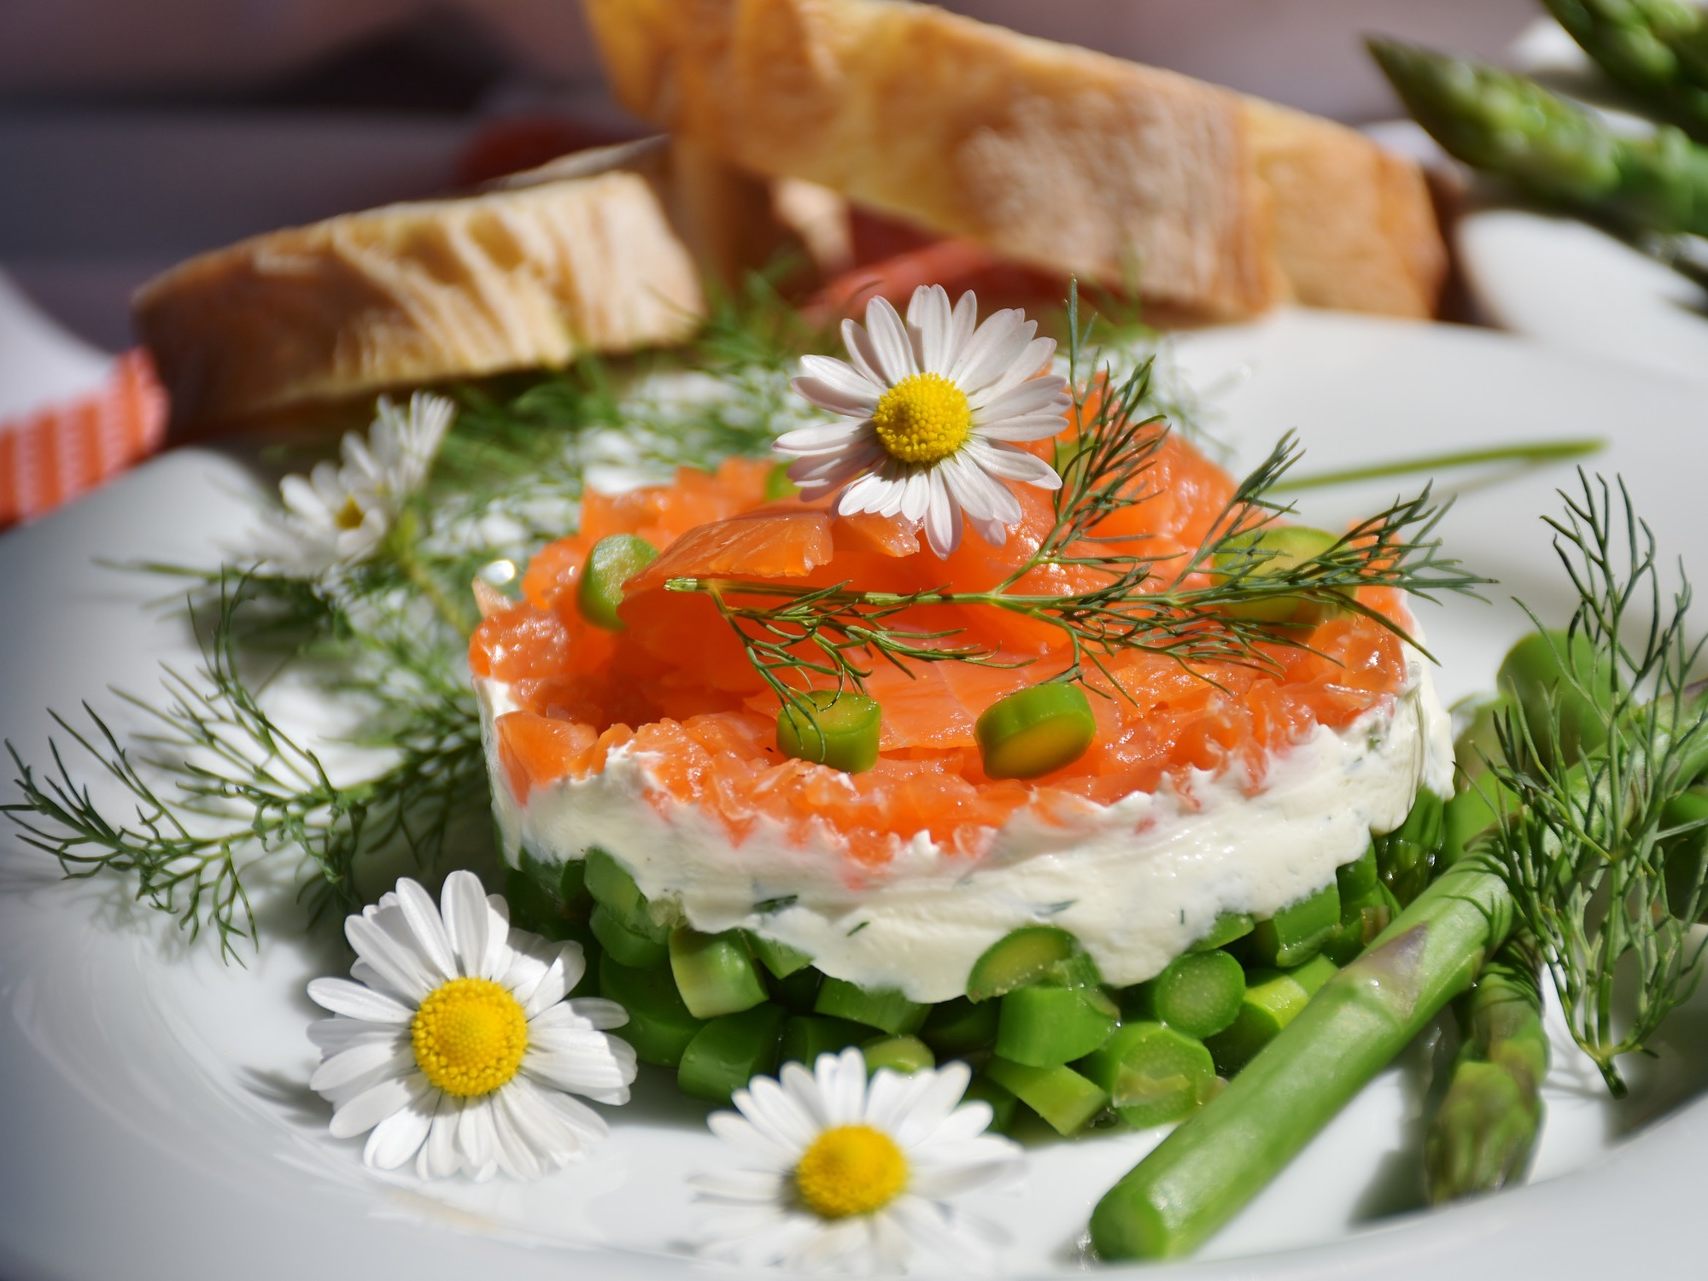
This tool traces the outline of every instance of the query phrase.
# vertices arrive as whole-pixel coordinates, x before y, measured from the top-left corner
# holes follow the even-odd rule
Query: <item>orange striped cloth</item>
[[[168,401],[146,352],[139,349],[118,356],[103,385],[89,394],[0,422],[0,529],[38,517],[158,451],[165,437]]]

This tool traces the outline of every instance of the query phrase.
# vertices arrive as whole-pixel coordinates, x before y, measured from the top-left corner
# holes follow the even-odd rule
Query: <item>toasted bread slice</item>
[[[1172,73],[1017,34],[923,5],[887,0],[585,0],[614,92],[629,109],[753,171],[820,182],[861,204],[947,235],[971,238],[1022,264],[1078,274],[1116,288],[1137,280],[1146,297],[1212,316],[1246,316],[1288,297],[1319,305],[1411,315],[1430,313],[1445,270],[1445,254],[1422,175],[1408,162],[1388,155],[1354,131]]]
[[[268,234],[190,260],[144,286],[134,300],[134,320],[168,387],[174,428],[233,421],[402,386],[566,363],[584,352],[622,352],[681,341],[699,327],[707,309],[702,279],[763,258],[757,243],[769,228],[768,187],[700,154],[652,141],[579,154],[470,197],[398,204]]]

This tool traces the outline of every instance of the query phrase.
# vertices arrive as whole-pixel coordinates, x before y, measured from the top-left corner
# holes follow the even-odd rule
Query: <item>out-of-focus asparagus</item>
[[[1608,76],[1656,114],[1666,117],[1700,139],[1708,140],[1708,12],[1694,5],[1671,0],[1543,0],[1549,12]]]
[[[1425,1151],[1426,1193],[1433,1204],[1499,1189],[1522,1175],[1528,1166],[1542,1123],[1541,1085],[1548,1065],[1548,1043],[1542,1022],[1542,1000],[1536,961],[1520,946],[1509,942],[1483,970],[1472,989],[1456,1002],[1464,1040],[1453,1067],[1448,1087],[1430,1124]]]
[[[1473,167],[1504,176],[1541,199],[1620,224],[1631,231],[1708,234],[1708,147],[1698,147],[1681,130],[1663,125],[1650,137],[1623,137],[1600,120],[1526,78],[1482,64],[1385,39],[1372,39],[1368,46],[1414,118],[1451,154]]]

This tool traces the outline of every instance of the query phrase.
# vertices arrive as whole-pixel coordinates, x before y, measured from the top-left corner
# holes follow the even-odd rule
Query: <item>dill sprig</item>
[[[521,563],[544,542],[574,532],[587,478],[609,464],[658,480],[680,465],[714,468],[726,456],[767,451],[792,409],[784,371],[802,332],[776,318],[782,301],[758,284],[720,305],[702,343],[670,361],[580,362],[567,370],[456,388],[460,411],[423,490],[412,497],[373,558],[311,578],[235,563],[192,567],[151,563],[126,566],[180,583],[203,653],[194,670],[164,669],[158,694],[116,694],[145,724],[126,734],[88,702],[79,718],[52,714],[58,732],[39,767],[8,742],[18,796],[0,808],[28,843],[56,857],[68,877],[113,876],[127,880],[137,899],[172,915],[192,937],[208,930],[228,959],[259,941],[254,887],[295,886],[317,909],[349,910],[367,899],[373,870],[400,854],[424,868],[477,864],[490,855],[489,790],[477,703],[466,666],[470,579],[494,562]],[[295,731],[275,710],[274,687],[288,675],[344,710],[359,710],[363,730],[324,744]],[[746,362],[717,381],[678,368],[722,369],[730,359]],[[697,379],[690,395],[674,394],[677,377]]]
[[[173,915],[192,936],[211,927],[225,956],[235,956],[238,942],[256,940],[256,917],[245,878],[253,863],[281,853],[299,860],[316,908],[350,909],[362,901],[356,873],[365,855],[402,844],[425,866],[439,863],[452,818],[485,801],[484,765],[472,700],[412,643],[380,631],[363,638],[386,676],[341,681],[352,696],[366,698],[384,729],[387,763],[377,771],[340,782],[315,750],[283,727],[260,701],[266,682],[243,675],[245,660],[254,658],[244,614],[278,602],[267,582],[232,569],[218,577],[200,668],[189,673],[166,666],[159,700],[120,695],[144,716],[145,728],[127,742],[86,702],[87,728],[55,713],[55,724],[126,793],[126,818],[98,802],[57,741],[50,746],[52,769],[38,773],[8,744],[23,800],[0,807],[16,821],[26,842],[55,856],[68,877],[83,878],[107,871],[132,877],[137,898]]]
[[[1580,472],[1580,492],[1564,494],[1564,518],[1548,518],[1557,555],[1579,599],[1558,658],[1558,699],[1595,716],[1606,746],[1573,763],[1562,742],[1557,715],[1542,716],[1541,737],[1518,708],[1496,719],[1501,758],[1492,773],[1516,800],[1507,806],[1492,844],[1515,899],[1517,918],[1547,964],[1572,1037],[1596,1065],[1614,1096],[1626,1093],[1617,1061],[1644,1050],[1665,1018],[1690,996],[1701,976],[1704,940],[1692,936],[1692,926],[1708,909],[1708,862],[1699,857],[1703,824],[1673,819],[1669,807],[1708,767],[1708,703],[1694,681],[1704,643],[1690,640],[1686,629],[1691,590],[1686,577],[1670,592],[1662,582],[1652,531],[1640,518],[1622,480],[1614,486]],[[1603,659],[1590,667],[1567,660],[1572,643]]]
[[[1197,672],[1217,662],[1277,669],[1273,646],[1303,646],[1309,636],[1250,607],[1282,599],[1323,604],[1361,614],[1410,641],[1399,622],[1355,598],[1359,587],[1390,587],[1432,600],[1447,592],[1473,593],[1484,582],[1443,552],[1435,531],[1447,507],[1432,502],[1429,487],[1356,524],[1321,552],[1293,563],[1252,543],[1252,536],[1295,511],[1273,493],[1303,453],[1290,433],[1240,482],[1200,546],[1184,555],[1139,555],[1096,531],[1112,517],[1150,501],[1158,492],[1146,483],[1171,430],[1161,414],[1151,411],[1153,360],[1141,360],[1119,379],[1108,361],[1093,378],[1084,376],[1091,326],[1080,321],[1076,294],[1070,290],[1067,307],[1069,379],[1081,434],[1058,453],[1054,519],[1035,551],[987,591],[958,591],[945,587],[898,593],[859,588],[850,582],[814,587],[728,578],[684,576],[667,580],[665,590],[705,594],[738,635],[751,664],[782,702],[792,703],[816,683],[862,690],[876,660],[899,666],[946,661],[1008,666],[1018,661],[977,643],[964,643],[960,630],[916,630],[896,621],[909,610],[933,606],[988,608],[1023,616],[1061,631],[1067,641],[1067,661],[1051,680],[1084,681],[1094,667],[1117,693],[1127,694],[1107,661],[1124,650],[1162,654]],[[1046,566],[1086,570],[1096,581],[1078,591],[1045,595],[1020,590],[1028,575]]]

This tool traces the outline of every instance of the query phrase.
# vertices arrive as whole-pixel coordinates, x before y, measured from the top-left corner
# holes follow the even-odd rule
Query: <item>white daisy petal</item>
[[[498,1161],[498,1139],[491,1112],[491,1097],[464,1099],[458,1122],[457,1145],[462,1154],[465,1167],[475,1170],[480,1170]]]
[[[1062,379],[1051,376],[1028,379],[975,407],[975,421],[997,421],[1039,414],[1047,410],[1055,413],[1059,421],[1071,402]]]
[[[486,953],[491,923],[486,896],[478,877],[467,871],[457,870],[447,877],[441,894],[441,910],[459,965],[460,973],[465,976],[480,976]]]
[[[876,406],[878,397],[868,385],[856,393],[846,392],[840,387],[816,378],[802,376],[791,381],[791,389],[815,406],[841,415],[859,418],[869,417]]]
[[[973,425],[971,440],[984,440],[988,442],[1024,442],[1048,439],[1061,433],[1066,423],[1062,417],[1048,414],[1037,414]]]
[[[566,1006],[577,1019],[584,1021],[589,1028],[604,1030],[625,1026],[630,1020],[627,1011],[617,1002],[603,998],[579,997],[566,1002]]]
[[[952,311],[948,347],[948,367],[941,372],[948,374],[961,351],[970,340],[977,328],[977,300],[974,291],[965,291],[956,302]]]
[[[310,1077],[310,1089],[323,1093],[344,1088],[379,1071],[390,1076],[401,1075],[411,1069],[413,1060],[406,1042],[393,1040],[361,1043],[325,1059]]]
[[[941,471],[937,470],[930,473],[931,493],[924,520],[924,528],[929,546],[939,558],[946,558],[960,545],[962,529],[962,514],[960,508],[948,491],[947,483]]]
[[[1061,479],[1048,462],[1026,451],[997,443],[985,442],[970,442],[966,452],[983,471],[992,476],[1053,490],[1060,487]]]
[[[868,304],[865,318],[870,350],[877,358],[877,368],[890,386],[919,371],[910,336],[902,319],[888,299],[876,295]]]
[[[312,1022],[307,1030],[310,1041],[327,1057],[359,1045],[372,1043],[407,1044],[407,1031],[405,1025],[372,1023],[349,1017],[336,1017]]]
[[[332,978],[317,978],[308,984],[307,993],[313,1001],[333,1013],[372,1023],[389,1024],[406,1024],[413,1018],[413,1010],[394,999],[347,980]]]
[[[757,1129],[771,1134],[799,1149],[809,1143],[822,1126],[816,1119],[818,1103],[815,1089],[810,1100],[797,1097],[794,1090],[786,1090],[775,1080],[761,1077],[754,1080],[746,1090],[736,1091],[732,1099],[735,1106]],[[795,1085],[790,1069],[794,1067],[810,1088],[811,1078],[799,1065],[790,1064],[783,1067],[784,1079]]]
[[[430,1132],[437,1101],[430,1097],[419,1097],[409,1105],[394,1113],[375,1126],[366,1143],[363,1155],[364,1162],[373,1167],[386,1170],[395,1169],[417,1155]]]
[[[999,546],[1005,541],[1008,529],[1019,523],[1023,515],[1019,502],[1002,482],[989,476],[975,461],[963,455],[947,460],[941,467],[952,494],[970,519],[979,525],[987,541]],[[984,527],[997,531],[994,538]]]
[[[1002,375],[969,398],[975,411],[984,408],[996,398],[1046,369],[1054,355],[1056,344],[1054,338],[1040,337],[1032,340]],[[1065,381],[1059,378],[1054,379],[1062,388],[1065,397]]]
[[[891,497],[895,484],[877,473],[869,473],[858,478],[844,489],[836,505],[837,515],[846,516],[879,511]]]
[[[708,1119],[708,1125],[714,1134],[741,1150],[750,1158],[766,1163],[776,1162],[785,1168],[793,1165],[799,1154],[798,1146],[782,1137],[773,1129],[756,1126],[752,1121],[736,1112],[721,1111],[712,1114]]]
[[[922,372],[946,373],[952,350],[949,345],[952,335],[952,315],[947,293],[940,284],[917,288],[908,305],[906,319],[915,336],[914,350],[918,367]]]
[[[334,1137],[347,1138],[364,1132],[409,1103],[416,1092],[410,1080],[395,1078],[375,1085],[355,1096],[335,1109],[330,1128]]]
[[[421,956],[400,943],[393,935],[373,920],[364,916],[351,916],[346,919],[345,932],[348,941],[361,958],[392,990],[413,1000],[421,1000],[436,984],[434,978]]]
[[[583,1146],[589,1146],[605,1138],[609,1130],[604,1118],[579,1100],[560,1093],[541,1092],[539,1098],[579,1139]]]
[[[826,356],[809,354],[801,358],[800,367],[801,376],[815,379],[836,389],[847,396],[869,396],[874,404],[885,389],[885,384],[870,379],[847,362]]]
[[[440,1093],[427,1137],[417,1156],[417,1175],[424,1179],[447,1178],[457,1173],[460,1167],[460,1158],[456,1143],[457,1127],[460,1119],[461,1101],[453,1096]]]
[[[932,1073],[925,1089],[915,1098],[907,1116],[895,1127],[894,1136],[903,1147],[910,1147],[939,1127],[948,1117],[962,1098],[970,1081],[971,1074],[966,1062],[955,1061]]]
[[[928,476],[924,473],[916,472],[905,478],[899,508],[900,515],[906,520],[916,525],[923,521],[929,501],[931,490]]]
[[[424,888],[412,879],[404,878],[397,883],[396,896],[399,909],[407,923],[422,953],[435,972],[435,978],[445,980],[457,976],[456,961],[438,906]]]
[[[777,439],[775,446],[779,452],[804,457],[836,452],[846,448],[862,435],[865,422],[853,424],[838,422],[801,428],[786,433]],[[869,408],[862,417],[869,417]]]
[[[993,382],[1025,352],[1035,330],[1035,322],[1022,321],[1022,313],[1014,309],[1003,309],[991,314],[979,326],[971,338],[963,347],[949,377],[971,397]]]
[[[851,1124],[861,1119],[865,1109],[867,1080],[867,1070],[863,1056],[857,1048],[850,1048],[837,1055],[821,1054],[812,1070],[821,1101],[823,1123],[830,1127]]]
[[[773,1171],[755,1170],[727,1170],[697,1175],[691,1181],[696,1190],[719,1199],[741,1202],[761,1202],[777,1200],[786,1193],[785,1176]]]
[[[862,377],[878,388],[887,388],[891,382],[881,371],[881,364],[867,330],[851,319],[843,319],[840,331],[852,368]]]

